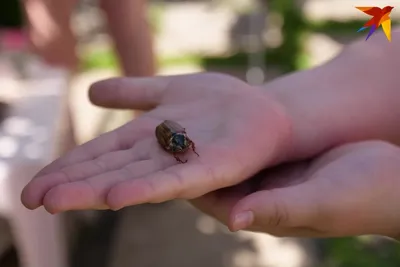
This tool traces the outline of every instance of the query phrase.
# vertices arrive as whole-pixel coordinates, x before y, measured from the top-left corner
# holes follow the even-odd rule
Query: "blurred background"
[[[153,50],[147,59],[133,60],[134,65],[154,59],[154,67],[149,63],[148,70],[130,70],[121,66],[114,39],[109,33],[110,21],[96,0],[80,0],[74,5],[71,21],[71,29],[77,37],[76,53],[80,60],[74,72],[64,66],[46,63],[42,56],[27,49],[27,38],[21,31],[24,19],[22,8],[17,1],[3,0],[0,6],[1,33],[0,70],[0,267],[113,267],[144,266],[184,267],[362,267],[374,266],[390,267],[400,266],[400,251],[393,242],[387,239],[369,236],[331,239],[310,239],[276,238],[263,234],[245,233],[231,233],[213,219],[201,214],[185,203],[180,201],[126,208],[120,211],[71,212],[51,217],[42,210],[31,212],[26,211],[19,202],[20,190],[37,170],[46,165],[48,161],[72,147],[64,123],[64,106],[68,105],[71,112],[73,133],[77,144],[85,142],[134,118],[135,114],[130,111],[111,111],[92,106],[86,97],[89,85],[98,80],[120,75],[173,74],[207,71],[217,71],[234,75],[253,84],[260,84],[286,73],[316,66],[332,58],[347,44],[357,38],[365,38],[366,34],[356,32],[369,19],[354,6],[394,5],[392,26],[397,25],[400,18],[395,1],[289,0],[198,0],[194,1],[150,0],[145,11],[148,16],[153,42]],[[40,23],[51,32],[51,23],[43,19]],[[111,2],[117,5],[125,0]],[[132,43],[132,50],[139,46]],[[64,53],[61,48],[56,54]],[[62,43],[54,46],[64,47]]]

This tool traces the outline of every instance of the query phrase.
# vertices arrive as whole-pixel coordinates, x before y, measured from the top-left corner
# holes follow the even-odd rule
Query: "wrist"
[[[328,112],[327,107],[324,102],[328,96],[321,97],[322,93],[322,84],[320,78],[327,74],[326,65],[320,67],[290,74],[277,79],[269,83],[264,86],[264,93],[281,106],[290,127],[290,146],[286,152],[288,157],[293,160],[303,159],[314,155],[329,147],[333,141],[333,134],[328,124],[327,116],[332,115],[332,112]]]
[[[294,73],[275,80],[264,86],[265,93],[271,95],[276,101],[281,103],[290,119],[292,127],[293,149],[291,157],[305,158],[314,155],[332,147],[343,143],[371,139],[381,139],[395,143],[399,141],[400,127],[395,127],[400,124],[400,94],[396,86],[396,68],[399,63],[390,55],[375,43],[368,45],[356,43],[347,47],[337,57],[323,65],[309,70]]]

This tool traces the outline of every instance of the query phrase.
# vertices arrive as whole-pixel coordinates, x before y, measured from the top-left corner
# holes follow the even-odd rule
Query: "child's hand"
[[[113,79],[94,84],[89,95],[95,104],[106,107],[150,110],[137,119],[119,128],[75,149],[46,167],[27,185],[22,194],[22,201],[27,208],[34,209],[42,205],[51,213],[81,209],[119,209],[130,205],[161,202],[177,198],[192,199],[212,191],[239,183],[282,158],[290,144],[290,124],[281,106],[267,96],[265,92],[229,76],[214,74],[196,74],[171,77]],[[162,149],[157,142],[155,135],[155,127],[166,119],[173,120],[185,127],[188,135],[195,143],[199,158],[190,150],[181,157],[189,161],[184,164],[178,163],[173,156]]]
[[[395,237],[400,235],[400,211],[398,207],[400,200],[400,181],[399,177],[400,169],[400,148],[380,141],[367,141],[342,146],[332,150],[309,162],[301,162],[290,165],[283,165],[274,169],[267,170],[241,184],[228,189],[224,189],[211,193],[192,201],[195,206],[204,212],[213,216],[234,230],[244,229],[268,233],[277,236],[335,237],[370,234],[376,234]],[[241,218],[238,214],[244,214]]]

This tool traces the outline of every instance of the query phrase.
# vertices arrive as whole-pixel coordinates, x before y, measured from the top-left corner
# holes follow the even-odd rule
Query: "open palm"
[[[260,90],[232,77],[218,74],[196,74],[178,76],[147,78],[120,78],[103,81],[93,85],[90,92],[91,102],[104,107],[148,110],[143,115],[119,128],[78,147],[41,170],[25,188],[22,193],[22,201],[27,208],[34,209],[42,205],[51,213],[81,209],[119,209],[129,205],[161,202],[177,198],[190,199],[198,197],[211,191],[237,184],[256,173],[261,169],[278,162],[287,149],[290,125],[282,107]],[[166,119],[176,121],[185,128],[189,137],[194,141],[199,158],[190,150],[180,157],[189,161],[184,164],[178,163],[171,154],[164,151],[157,142],[155,135],[155,127]]]

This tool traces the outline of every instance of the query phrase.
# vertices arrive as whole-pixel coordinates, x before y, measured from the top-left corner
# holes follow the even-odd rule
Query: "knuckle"
[[[271,208],[270,215],[266,222],[269,227],[273,227],[286,226],[289,224],[289,214],[286,206],[283,201],[278,199],[279,198],[274,197],[275,193],[273,190],[270,192],[271,196]]]

